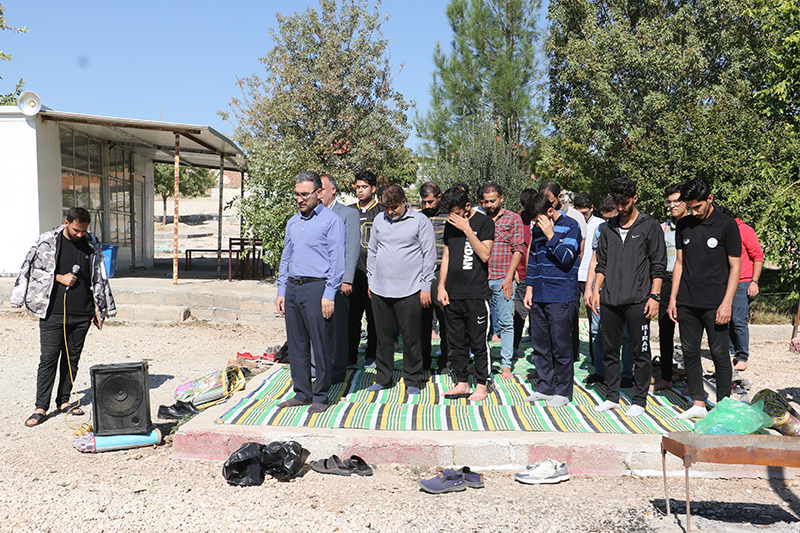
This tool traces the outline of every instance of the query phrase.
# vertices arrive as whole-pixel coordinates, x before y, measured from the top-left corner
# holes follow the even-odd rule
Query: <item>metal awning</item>
[[[209,126],[196,125],[88,115],[56,111],[43,108],[38,115],[42,120],[62,123],[79,132],[100,140],[108,141],[141,155],[156,162],[172,164],[174,160],[174,137],[176,133],[182,137],[180,148],[181,163],[192,166],[216,169],[220,169],[220,156],[224,161],[224,170],[243,171],[246,157],[235,143]]]

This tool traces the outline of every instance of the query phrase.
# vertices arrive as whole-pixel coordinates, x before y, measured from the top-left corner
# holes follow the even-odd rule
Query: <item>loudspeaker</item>
[[[34,91],[25,91],[18,97],[18,106],[24,115],[29,116],[35,116],[41,109],[42,105],[39,97]]]
[[[151,427],[148,366],[146,362],[133,363],[95,365],[90,368],[91,384],[94,398],[93,405],[94,430],[95,436],[104,436],[138,434],[149,434]]]

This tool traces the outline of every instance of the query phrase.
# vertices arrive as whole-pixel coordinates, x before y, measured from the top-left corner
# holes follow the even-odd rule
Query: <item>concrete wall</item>
[[[57,123],[51,121],[45,123],[37,115],[36,122],[38,184],[39,192],[39,234],[62,224],[64,220],[61,192],[61,157],[59,131]]]
[[[0,208],[4,214],[5,223],[9,225],[0,238],[0,242],[3,252],[0,256],[0,276],[16,276],[27,252],[40,232],[40,190],[38,184],[36,118],[23,115],[16,106],[0,106],[0,180],[3,192],[0,196]]]

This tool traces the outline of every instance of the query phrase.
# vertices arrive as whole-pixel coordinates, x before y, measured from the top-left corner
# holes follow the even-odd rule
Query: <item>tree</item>
[[[387,18],[378,16],[379,1],[370,12],[368,0],[320,0],[320,11],[310,8],[291,16],[277,15],[277,29],[270,30],[276,45],[260,60],[266,71],[263,78],[256,74],[237,82],[243,96],[230,100],[230,112],[221,114],[226,120],[235,121],[235,138],[246,152],[248,178],[245,182],[245,196],[238,205],[246,226],[264,242],[274,264],[281,254],[286,216],[298,211],[291,199],[295,175],[306,169],[329,173],[337,179],[341,191],[351,184],[356,171],[367,168],[374,171],[387,182],[405,184],[415,180],[416,162],[404,144],[410,131],[406,114],[409,107],[402,95],[392,88],[393,76],[387,51],[388,42],[382,38],[381,25]],[[262,213],[276,214],[266,219]]]
[[[791,155],[794,142],[786,133],[786,124],[762,114],[755,96],[769,85],[766,50],[771,38],[752,17],[745,16],[750,0],[673,1],[669,0],[558,0],[550,3],[551,36],[546,47],[550,58],[550,112],[554,132],[545,157],[549,175],[568,188],[589,190],[598,199],[607,193],[609,180],[624,174],[638,182],[641,209],[665,219],[662,191],[669,184],[702,175],[711,183],[717,202],[726,204],[754,226],[759,235],[775,237],[764,241],[768,259],[788,267],[796,253],[796,243],[790,243],[798,228],[797,161]],[[786,275],[796,275],[796,269],[784,269]],[[777,192],[781,202],[773,201]]]
[[[208,188],[214,186],[216,179],[207,168],[192,168],[181,166],[179,172],[179,192],[181,197],[192,198],[205,195]],[[162,223],[167,225],[167,200],[174,195],[174,165],[155,163],[154,179],[155,193],[161,195],[163,204],[163,214]]]
[[[15,88],[11,93],[5,94],[0,94],[0,105],[16,105],[19,96],[25,83],[21,77]],[[0,31],[8,30],[14,33],[24,33],[28,32],[28,27],[18,28],[7,25],[4,13],[5,7],[0,3]],[[10,54],[0,51],[0,61],[11,61],[12,57]]]
[[[473,119],[488,116],[490,121],[496,123],[497,132],[516,150],[522,145],[531,145],[537,142],[541,129],[541,107],[536,103],[542,87],[539,61],[541,33],[536,27],[541,0],[451,0],[446,11],[454,36],[448,53],[437,43],[433,54],[435,69],[430,89],[431,106],[425,117],[416,117],[415,126],[419,135],[426,143],[426,151],[433,153],[456,152],[461,145],[463,135],[474,126]]]

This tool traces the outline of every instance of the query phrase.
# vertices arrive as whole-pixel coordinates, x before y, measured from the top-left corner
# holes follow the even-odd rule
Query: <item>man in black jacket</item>
[[[651,356],[649,346],[649,320],[658,313],[662,280],[666,270],[666,249],[662,231],[658,222],[648,215],[639,211],[634,204],[638,201],[635,182],[628,178],[615,178],[610,184],[610,191],[617,205],[618,216],[613,218],[602,228],[596,252],[597,262],[592,301],[592,312],[600,314],[603,329],[604,353],[603,363],[608,391],[606,400],[594,409],[600,412],[619,408],[620,370],[620,347],[624,325],[628,324],[634,355],[634,395],[626,416],[638,416],[644,413],[651,374]]]

